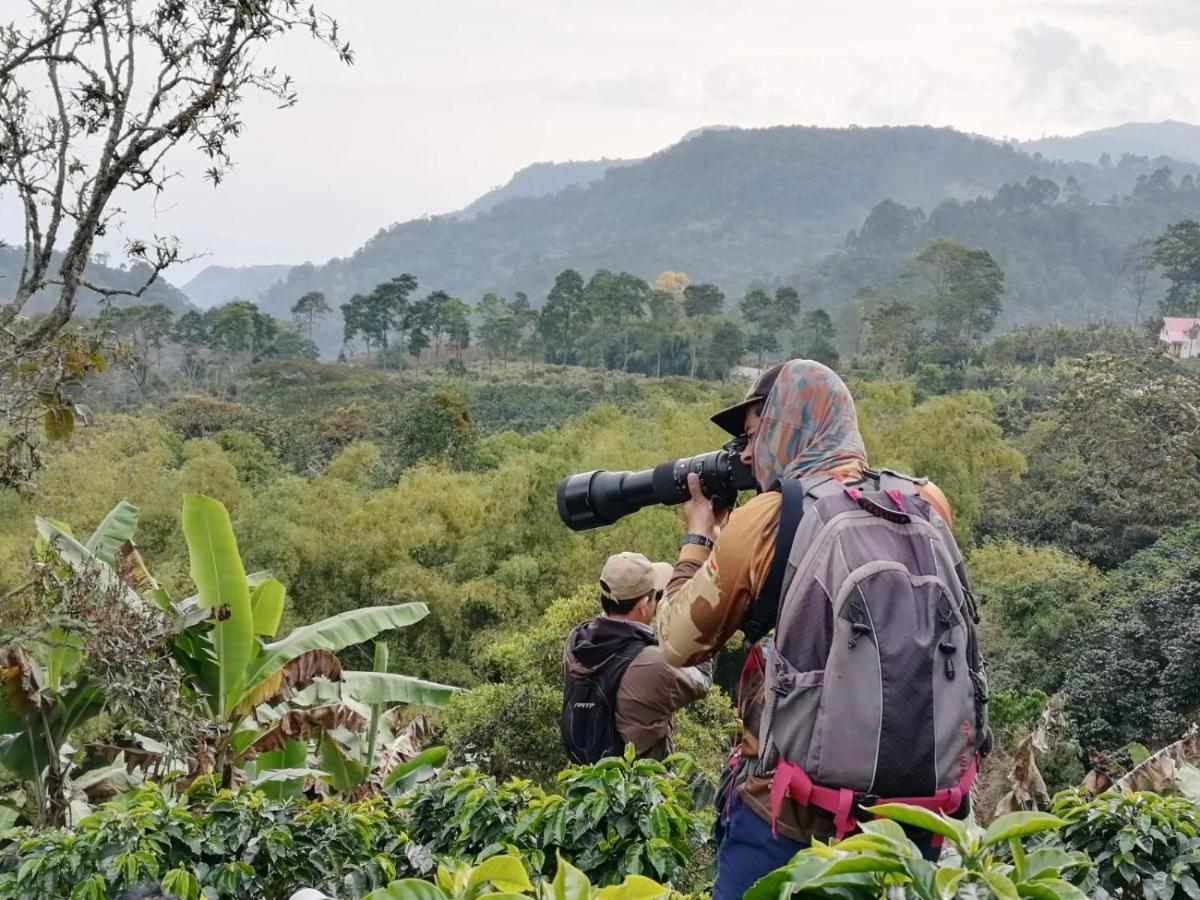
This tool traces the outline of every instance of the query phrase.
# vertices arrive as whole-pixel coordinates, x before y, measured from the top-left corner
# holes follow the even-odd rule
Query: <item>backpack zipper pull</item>
[[[851,649],[855,648],[859,637],[867,635],[871,633],[871,626],[867,623],[855,621],[851,623],[851,628],[854,634],[848,645]]]
[[[944,655],[944,671],[948,680],[953,680],[955,676],[955,671],[953,659],[957,649],[955,644],[948,641],[943,641],[938,644],[939,649]]]

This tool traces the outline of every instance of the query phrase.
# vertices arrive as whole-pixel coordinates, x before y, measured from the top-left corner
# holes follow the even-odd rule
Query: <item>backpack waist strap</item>
[[[784,797],[789,796],[800,805],[815,807],[831,814],[836,831],[836,839],[840,840],[857,827],[856,808],[869,798],[847,788],[838,789],[816,785],[802,768],[787,760],[780,760],[773,775],[771,786],[771,810],[773,834],[777,834],[777,821]],[[956,785],[940,791],[928,797],[880,798],[871,797],[869,805],[880,803],[902,803],[920,807],[936,813],[952,814],[959,809],[977,775],[978,757],[974,757]]]

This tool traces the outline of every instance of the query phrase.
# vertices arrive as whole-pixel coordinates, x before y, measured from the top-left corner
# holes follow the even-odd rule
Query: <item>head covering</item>
[[[761,489],[769,490],[777,480],[790,477],[800,477],[849,465],[864,465],[867,456],[858,427],[856,411],[850,392],[839,376],[829,368],[815,361],[796,359],[782,364],[769,394],[763,405],[762,420],[751,445],[753,474]]]
[[[770,393],[780,372],[787,363],[779,363],[762,371],[750,388],[742,401],[722,410],[711,417],[711,421],[735,437],[739,437],[745,433],[744,423],[746,410],[757,403],[763,402]]]
[[[652,592],[665,590],[674,568],[668,563],[653,563],[641,553],[624,552],[609,557],[600,575],[601,594],[608,599],[618,602],[622,602],[643,597]]]

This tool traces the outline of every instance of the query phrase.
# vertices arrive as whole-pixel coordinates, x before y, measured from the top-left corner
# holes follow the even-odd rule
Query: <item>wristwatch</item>
[[[707,549],[712,549],[714,545],[714,540],[705,536],[693,533],[688,533],[681,538],[679,544],[681,548],[687,545],[692,544],[699,545]]]

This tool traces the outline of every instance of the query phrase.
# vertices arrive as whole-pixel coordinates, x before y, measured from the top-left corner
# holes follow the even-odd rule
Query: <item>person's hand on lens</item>
[[[703,536],[715,540],[719,532],[718,518],[710,500],[702,493],[699,476],[693,472],[687,475],[687,482],[691,498],[682,504],[682,509],[686,532]]]

